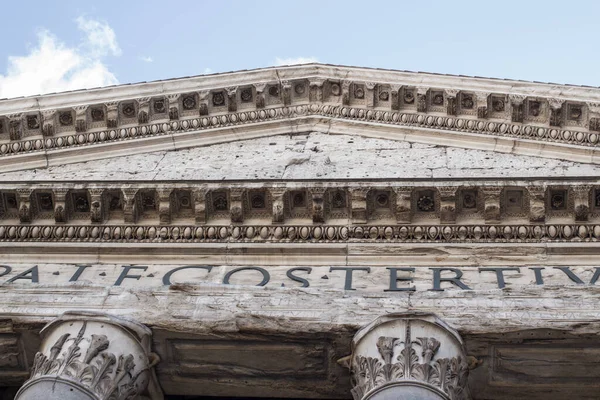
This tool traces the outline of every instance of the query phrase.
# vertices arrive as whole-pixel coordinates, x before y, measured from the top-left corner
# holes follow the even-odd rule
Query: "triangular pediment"
[[[315,398],[440,398],[533,399],[598,398],[598,312],[600,268],[600,89],[593,88],[313,64],[261,69],[0,101],[0,344],[4,352],[0,398],[34,398],[52,383],[54,394],[145,398]]]
[[[600,140],[600,89],[595,88],[384,70],[312,64],[236,72],[0,101],[0,172],[42,168],[136,154],[150,154],[172,150],[182,150],[260,138],[316,132],[486,151],[592,164],[600,163],[598,144]]]
[[[368,138],[356,135],[336,135],[312,132],[302,134],[273,136],[177,150],[168,150],[61,165],[38,169],[11,172],[0,174],[0,181],[196,181],[333,180],[397,180],[416,179],[420,180],[514,178],[559,178],[600,176],[600,166],[538,157],[410,142]]]

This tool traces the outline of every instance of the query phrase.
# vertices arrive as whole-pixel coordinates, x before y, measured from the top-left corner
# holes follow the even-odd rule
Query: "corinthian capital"
[[[459,334],[432,314],[414,313],[384,315],[357,331],[352,343],[353,352],[349,366],[355,382],[352,392],[354,400],[377,400],[410,398],[428,400],[468,400],[470,396],[467,386],[468,368],[467,359],[462,341]]]
[[[42,330],[42,342],[40,350],[35,356],[29,379],[20,389],[14,399],[21,400],[48,399],[123,400],[145,396],[153,400],[163,399],[152,369],[158,362],[158,356],[150,351],[151,331],[146,327],[134,322],[107,315],[94,313],[65,313]]]

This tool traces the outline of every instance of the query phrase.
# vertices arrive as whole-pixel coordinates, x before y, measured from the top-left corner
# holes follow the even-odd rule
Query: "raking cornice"
[[[0,101],[0,172],[49,166],[137,153],[178,149],[267,136],[312,131],[365,136],[554,158],[587,163],[599,163],[598,144],[600,137],[600,89],[586,87],[370,69],[311,64],[168,80]]]

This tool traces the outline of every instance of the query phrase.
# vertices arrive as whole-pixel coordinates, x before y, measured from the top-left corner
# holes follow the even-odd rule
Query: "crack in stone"
[[[154,171],[157,170],[151,180],[153,181],[156,180],[156,179],[158,175],[162,170],[160,167],[160,165],[165,158],[168,152],[165,152],[162,156],[160,160],[156,163],[154,168],[150,171]]]

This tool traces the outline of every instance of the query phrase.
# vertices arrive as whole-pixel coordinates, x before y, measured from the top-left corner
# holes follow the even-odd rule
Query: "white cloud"
[[[140,56],[139,58],[140,60],[148,63],[152,63],[153,62],[153,58],[149,56]]]
[[[209,74],[213,73],[212,69],[210,68],[206,68],[203,70],[203,74]]]
[[[27,55],[21,56],[9,56],[6,74],[0,74],[0,98],[24,96],[111,85],[117,84],[118,80],[104,63],[104,57],[110,55],[117,56],[121,54],[114,31],[105,23],[81,17],[76,20],[79,28],[84,34],[80,46],[70,47],[46,30],[39,32],[37,45],[31,49]]]
[[[76,19],[79,29],[86,34],[86,40],[84,43],[92,55],[99,57],[111,54],[115,56],[121,55],[121,50],[116,40],[116,36],[113,30],[108,24],[96,20],[88,19],[81,16]]]
[[[288,58],[284,58],[276,57],[275,61],[275,65],[278,66],[304,64],[319,62],[318,61],[316,57],[304,57]]]

